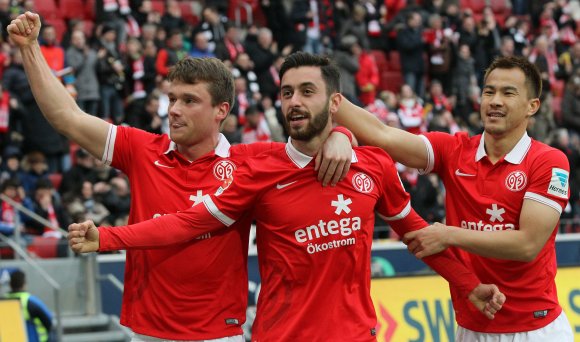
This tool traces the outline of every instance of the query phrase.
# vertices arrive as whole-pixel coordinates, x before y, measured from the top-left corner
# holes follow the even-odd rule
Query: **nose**
[[[172,116],[176,116],[180,115],[181,111],[179,104],[179,101],[176,101],[172,103],[170,102],[168,105],[168,114]]]
[[[500,107],[504,104],[503,103],[502,94],[499,92],[495,92],[493,96],[491,97],[490,101],[490,105],[495,108]]]

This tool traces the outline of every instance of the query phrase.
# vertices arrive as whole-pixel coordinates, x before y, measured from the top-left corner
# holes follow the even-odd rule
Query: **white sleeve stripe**
[[[384,216],[379,213],[379,215],[383,220],[388,221],[393,221],[402,219],[406,217],[411,211],[411,205],[410,201],[409,201],[403,210],[398,214],[394,216],[388,217]]]
[[[423,135],[419,135],[422,139],[425,145],[425,147],[427,151],[427,165],[425,169],[418,169],[419,174],[424,175],[424,174],[428,174],[433,170],[434,166],[434,154],[432,146],[428,138]]]
[[[231,225],[236,221],[227,216],[219,210],[209,195],[204,195],[203,198],[203,202],[205,206],[209,213],[213,215],[214,217],[225,225],[229,227]]]
[[[104,151],[103,150],[103,155],[101,160],[104,164],[109,165],[112,163],[115,143],[117,131],[117,126],[110,124],[107,138]]]
[[[557,202],[546,197],[535,193],[530,192],[526,192],[524,196],[525,199],[528,199],[533,200],[551,207],[556,210],[560,214],[561,214],[563,209]]]

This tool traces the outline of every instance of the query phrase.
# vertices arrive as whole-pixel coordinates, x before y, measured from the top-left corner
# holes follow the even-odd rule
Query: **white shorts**
[[[131,342],[245,342],[243,335],[239,335],[221,338],[214,339],[200,340],[168,340],[134,333],[132,337]]]
[[[563,310],[562,312],[553,322],[542,328],[535,330],[525,332],[513,333],[504,333],[500,334],[492,333],[484,333],[472,331],[459,326],[456,335],[456,342],[544,342],[548,341],[569,342],[573,342],[574,338],[570,324]]]

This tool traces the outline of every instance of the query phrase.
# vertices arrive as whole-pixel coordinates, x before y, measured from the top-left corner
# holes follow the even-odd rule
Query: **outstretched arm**
[[[361,143],[379,147],[386,151],[394,160],[412,168],[424,169],[427,165],[428,157],[427,151],[425,145],[420,137],[400,129],[388,126],[379,121],[376,117],[367,111],[353,104],[344,97],[341,102],[337,113],[334,114],[334,119],[341,125],[352,131],[354,135]]]
[[[23,63],[33,94],[44,116],[56,130],[78,144],[100,160],[105,147],[108,132],[109,124],[98,118],[83,112],[58,79],[54,76],[42,54],[38,41],[38,37],[41,24],[39,15],[30,11],[20,15],[8,25],[7,30],[11,39],[18,47],[22,55]]]
[[[220,220],[209,212],[204,205],[200,204],[180,212],[163,216],[127,226],[113,227],[96,227],[92,221],[69,225],[69,244],[75,253],[83,253],[138,248],[150,248],[167,246],[173,244],[189,241],[199,236],[231,225],[233,221],[228,218]],[[211,201],[204,200],[204,204],[211,205]]]
[[[505,300],[505,296],[494,284],[482,284],[476,276],[465,265],[455,254],[448,250],[445,250],[441,252],[424,258],[423,261],[451,284],[460,289],[466,299],[470,300],[473,305],[489,319],[493,319],[496,312],[500,310]],[[427,224],[412,208],[410,213],[402,219],[396,220],[388,220],[393,228],[398,234],[402,235],[412,230],[417,229],[413,232],[421,231],[427,228]]]
[[[477,231],[448,226],[438,223],[426,229],[409,233],[404,236],[404,242],[408,244],[408,249],[420,259],[441,251],[450,246],[455,246],[472,253],[487,257],[528,262],[534,260],[548,240],[557,224],[560,215],[556,210],[537,201],[525,199],[522,209],[519,230],[509,230],[489,232],[483,231]]]

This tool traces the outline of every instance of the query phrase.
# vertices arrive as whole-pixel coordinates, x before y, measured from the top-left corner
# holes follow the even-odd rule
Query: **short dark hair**
[[[212,105],[216,106],[224,102],[229,103],[230,109],[233,107],[235,94],[234,89],[234,84],[233,75],[221,60],[213,57],[196,58],[192,57],[185,57],[177,62],[170,70],[168,77],[169,82],[177,81],[189,84],[196,84],[200,82],[207,83],[209,93],[210,93]]]
[[[24,286],[26,281],[26,277],[24,272],[20,270],[16,270],[11,273],[10,278],[10,286],[12,291],[17,291],[22,290]]]
[[[512,69],[516,68],[521,70],[525,76],[525,82],[528,89],[528,99],[539,98],[542,92],[542,80],[538,68],[524,57],[512,56],[500,56],[495,59],[486,70],[484,78],[484,85],[491,71],[498,69]]]
[[[328,95],[336,92],[340,92],[340,73],[337,67],[328,56],[315,55],[304,52],[295,52],[288,56],[283,63],[279,72],[279,78],[282,79],[283,75],[290,69],[306,66],[320,67],[322,75],[326,85]]]

